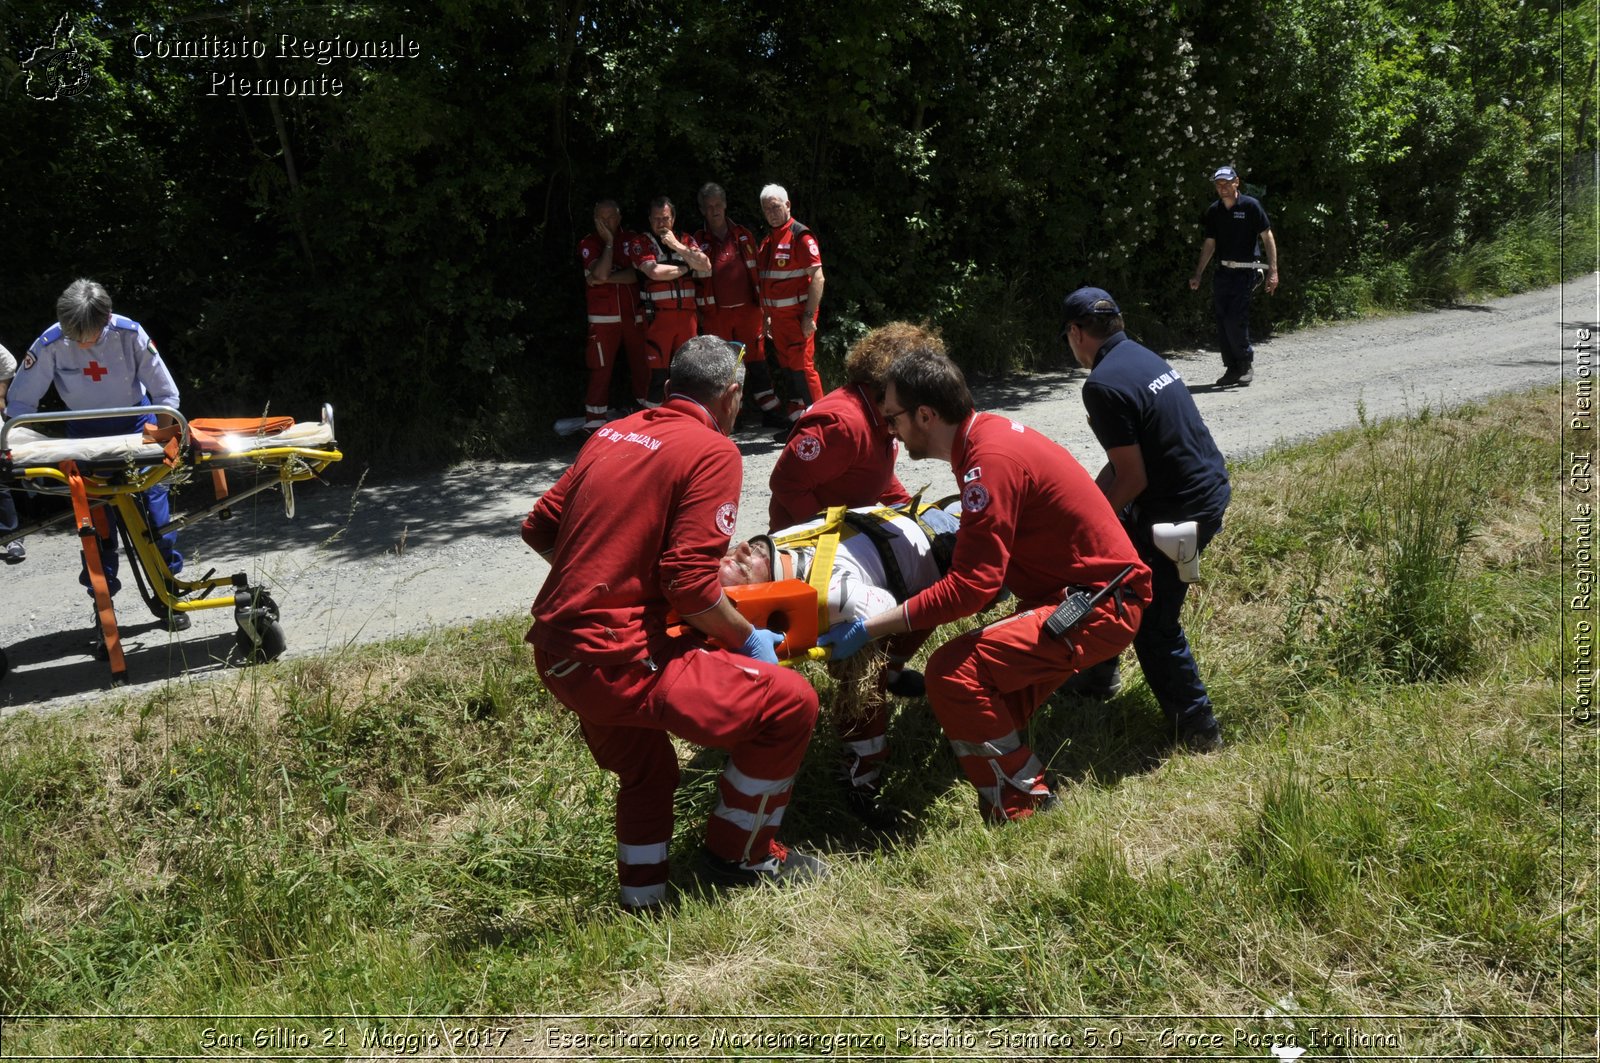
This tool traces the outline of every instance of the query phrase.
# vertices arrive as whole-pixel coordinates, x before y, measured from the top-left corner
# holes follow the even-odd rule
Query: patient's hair
[[[730,382],[742,378],[743,368],[734,348],[725,340],[712,336],[699,336],[689,340],[678,348],[672,359],[668,387],[669,392],[680,393],[706,405],[717,399]]]
[[[87,279],[78,279],[71,283],[58,299],[57,317],[67,338],[74,341],[91,339],[108,325],[112,314],[112,300],[106,289],[97,282]]]
[[[945,350],[943,341],[937,330],[921,325],[903,321],[895,321],[872,330],[852,347],[846,359],[845,367],[847,383],[864,385],[875,390],[881,400],[888,368],[898,356],[919,348],[943,354]]]

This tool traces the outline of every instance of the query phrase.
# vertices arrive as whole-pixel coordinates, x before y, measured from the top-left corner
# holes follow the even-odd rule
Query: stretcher
[[[235,503],[268,490],[280,490],[287,516],[294,516],[294,484],[313,479],[343,456],[336,444],[332,407],[324,404],[319,421],[295,423],[292,418],[188,419],[171,407],[150,406],[19,415],[0,428],[0,485],[68,498],[70,510],[0,535],[0,545],[71,518],[79,534],[106,656],[114,685],[127,681],[127,670],[100,550],[100,538],[110,538],[115,522],[133,578],[145,603],[158,618],[231,607],[237,628],[236,646],[241,659],[253,662],[278,658],[287,647],[276,601],[243,572],[217,577],[214,568],[196,580],[174,573],[156,545],[160,537],[214,515],[227,520]],[[153,528],[144,493],[159,485],[176,486],[199,477],[211,481],[215,502]],[[34,426],[151,415],[169,417],[171,426],[128,435],[64,438],[43,434]],[[0,677],[8,667],[0,650]]]

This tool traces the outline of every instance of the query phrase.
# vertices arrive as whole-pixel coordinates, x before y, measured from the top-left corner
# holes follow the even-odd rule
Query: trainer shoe
[[[27,556],[24,538],[17,538],[6,545],[3,553],[0,557],[6,564],[17,564],[26,560]]]
[[[166,625],[169,632],[181,632],[189,630],[191,626],[191,620],[187,612],[172,610],[167,613]]]
[[[857,786],[851,785],[846,780],[845,785],[845,804],[848,811],[870,830],[882,834],[896,834],[912,825],[914,819],[909,812],[885,800],[877,784]]]
[[[1058,689],[1069,695],[1090,700],[1107,701],[1117,696],[1121,691],[1123,682],[1119,663],[1115,663],[1108,669],[1102,666],[1092,666],[1069,677]]]
[[[712,881],[725,886],[745,886],[765,884],[784,885],[797,885],[829,878],[829,870],[826,864],[818,858],[792,850],[773,840],[768,856],[758,861],[742,862],[720,858],[708,849],[702,849],[702,858]]]
[[[793,423],[780,409],[760,410],[762,425],[768,428],[783,428],[786,433]]]
[[[1212,713],[1207,711],[1179,722],[1176,729],[1177,742],[1193,753],[1209,753],[1221,749],[1223,745],[1218,722]]]
[[[926,693],[925,679],[921,672],[913,669],[903,669],[896,672],[886,669],[886,675],[892,675],[886,682],[886,690],[897,697],[908,698],[917,698],[924,697]]]

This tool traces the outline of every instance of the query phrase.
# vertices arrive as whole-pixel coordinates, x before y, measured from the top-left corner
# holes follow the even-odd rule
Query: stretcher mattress
[[[163,460],[164,452],[161,444],[147,442],[141,433],[68,439],[44,435],[25,426],[16,426],[9,433],[7,441],[14,467],[53,465],[70,460],[85,462],[112,461],[143,465],[155,464]],[[221,435],[221,452],[205,454],[204,458],[216,459],[246,455],[253,451],[276,448],[324,449],[334,442],[333,425],[323,422],[299,422],[284,431],[272,434],[238,433]]]

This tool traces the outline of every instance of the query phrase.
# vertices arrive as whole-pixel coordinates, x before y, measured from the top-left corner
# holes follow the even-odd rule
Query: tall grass
[[[1595,780],[1562,767],[1562,722],[1549,713],[1556,651],[1552,400],[1546,394],[1362,429],[1237,467],[1229,527],[1208,552],[1188,624],[1231,745],[1212,757],[1173,754],[1143,683],[1104,705],[1057,698],[1035,718],[1030,740],[1063,781],[1061,814],[999,831],[986,829],[926,706],[908,703],[893,722],[890,796],[915,811],[918,827],[886,847],[848,821],[829,785],[836,747],[822,734],[804,768],[785,835],[832,860],[836,877],[807,891],[703,895],[686,866],[714,798],[719,756],[685,749],[672,913],[638,922],[613,907],[612,780],[593,766],[569,716],[537,684],[515,618],[320,660],[290,661],[136,700],[0,722],[0,1004],[8,1053],[192,1054],[211,1019],[111,1019],[97,1013],[327,1015],[300,1026],[422,1035],[446,1030],[433,1013],[592,1015],[560,1021],[589,1032],[846,1031],[885,1037],[889,1053],[939,1055],[894,1040],[905,1025],[971,1033],[981,1055],[1166,1054],[1161,1031],[1222,1040],[1223,1053],[1265,1055],[1261,1037],[1312,1039],[1344,1022],[1404,1039],[1395,1054],[1541,1054],[1593,1035],[1558,1017],[1595,995],[1592,826],[1562,810],[1595,807]],[[981,1040],[987,1030],[1073,1033],[1071,1051],[1013,1051]],[[1419,492],[1426,496],[1441,557],[1409,562]],[[500,1054],[546,1055],[544,1023],[505,1018],[520,1039]],[[1418,590],[1383,596],[1413,577],[1428,589],[1450,584],[1449,609],[1417,612]],[[1462,622],[1452,609],[1471,599],[1495,601],[1496,623]],[[1460,483],[1429,463],[1433,445],[1463,462]],[[1456,639],[1446,660],[1427,623]],[[1384,645],[1351,659],[1354,641]]]

